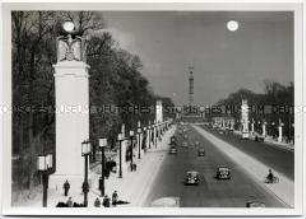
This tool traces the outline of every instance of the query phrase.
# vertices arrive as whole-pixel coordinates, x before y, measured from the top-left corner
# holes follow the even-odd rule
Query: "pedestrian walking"
[[[68,181],[67,179],[63,185],[64,192],[64,196],[68,196],[69,191],[70,187],[70,183]]]
[[[101,202],[99,198],[97,196],[96,200],[95,198],[94,207],[101,207]]]
[[[73,207],[73,204],[72,197],[69,197],[66,203],[67,205],[67,207]]]
[[[106,194],[103,199],[102,205],[105,207],[110,207],[110,200],[108,196]]]
[[[114,191],[112,195],[112,205],[116,206],[118,200],[118,196],[117,191]]]

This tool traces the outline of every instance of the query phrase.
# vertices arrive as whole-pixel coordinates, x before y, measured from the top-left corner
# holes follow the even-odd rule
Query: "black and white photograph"
[[[301,25],[302,3],[244,4],[170,4],[123,4],[90,3],[86,4],[36,3],[6,3],[3,8],[4,29],[3,36],[4,54],[2,83],[4,88],[1,110],[4,119],[3,154],[2,164],[4,175],[2,187],[4,210],[8,214],[81,214],[85,213],[97,215],[127,214],[154,215],[257,214],[276,215],[301,214],[302,204],[302,125],[302,65],[301,61],[302,39]]]

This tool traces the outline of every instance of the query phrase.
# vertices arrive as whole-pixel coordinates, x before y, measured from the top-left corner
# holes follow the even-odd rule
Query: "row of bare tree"
[[[284,124],[283,131],[284,136],[288,138],[288,140],[292,140],[294,136],[294,85],[292,82],[287,85],[284,85],[274,81],[268,80],[263,81],[264,88],[264,92],[260,94],[252,92],[251,90],[245,89],[240,89],[236,92],[232,93],[225,99],[220,100],[215,106],[223,110],[215,111],[216,113],[210,115],[210,117],[219,116],[227,116],[234,117],[238,121],[237,125],[239,126],[240,121],[241,117],[241,111],[240,111],[242,99],[247,100],[250,108],[250,114],[249,112],[250,121],[255,121],[255,128],[261,131],[262,122],[267,122],[267,126],[268,134],[274,136],[278,136],[278,126],[280,121]]]

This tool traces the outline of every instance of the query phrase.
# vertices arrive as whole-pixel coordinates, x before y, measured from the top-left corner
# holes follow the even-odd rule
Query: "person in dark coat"
[[[269,172],[267,176],[267,179],[269,183],[273,183],[274,179],[274,175],[271,168],[270,170],[269,168]]]
[[[67,196],[68,196],[69,191],[70,187],[70,182],[69,184],[68,180],[66,180],[63,186],[64,190],[64,195]]]
[[[108,196],[106,194],[103,199],[102,205],[105,207],[110,207],[110,200]]]
[[[118,200],[118,196],[117,191],[114,191],[112,195],[112,205],[116,206]]]
[[[100,207],[101,205],[100,199],[98,197],[95,199],[94,206],[95,207]]]

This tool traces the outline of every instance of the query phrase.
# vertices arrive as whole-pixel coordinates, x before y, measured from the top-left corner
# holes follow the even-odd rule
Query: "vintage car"
[[[169,151],[169,154],[177,154],[177,148],[175,147],[171,147]]]
[[[228,179],[231,179],[231,172],[229,168],[227,167],[218,167],[217,170],[216,175],[216,179],[223,179],[221,180],[226,179],[224,180]]]
[[[186,173],[185,184],[186,185],[198,185],[200,181],[199,173],[196,171],[189,171]]]
[[[248,202],[247,200],[246,207],[249,208],[264,208],[265,206],[266,205],[262,202],[257,200],[249,200]]]
[[[188,147],[188,145],[187,141],[183,141],[182,143],[182,147]]]
[[[160,198],[156,200],[155,200],[151,203],[151,207],[180,207],[181,203],[181,201],[179,197],[164,197]]]
[[[177,137],[176,136],[172,136],[170,139],[170,145],[176,145],[177,143]]]
[[[200,146],[200,142],[199,141],[195,141],[195,146],[198,147]]]
[[[219,134],[223,135],[224,133],[224,131],[222,130],[217,131],[219,132]]]
[[[264,142],[265,138],[264,136],[260,135],[255,135],[254,140],[257,141]]]
[[[198,150],[198,156],[205,156],[205,150],[206,149],[202,148]]]

